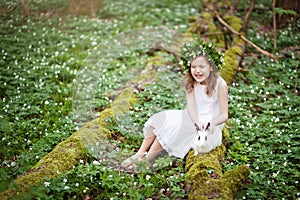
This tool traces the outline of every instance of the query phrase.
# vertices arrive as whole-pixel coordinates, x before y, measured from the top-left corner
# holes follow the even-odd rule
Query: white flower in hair
[[[222,63],[224,62],[223,55],[225,55],[221,52],[215,49],[214,44],[212,43],[204,43],[202,40],[198,39],[193,43],[186,43],[182,49],[182,54],[181,58],[183,62],[183,64],[186,68],[187,69],[189,68],[191,63],[190,62],[198,56],[202,55],[206,56],[209,61],[214,64],[218,71],[220,71],[222,67]]]

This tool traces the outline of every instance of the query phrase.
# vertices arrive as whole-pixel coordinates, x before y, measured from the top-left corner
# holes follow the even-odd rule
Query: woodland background
[[[19,190],[15,180],[25,174],[60,143],[66,140],[77,130],[79,125],[73,117],[74,80],[90,55],[99,44],[125,31],[150,27],[164,26],[183,34],[192,29],[203,10],[206,1],[170,0],[139,1],[127,0],[106,1],[46,0],[15,0],[7,1],[1,0],[0,5],[0,98],[0,190],[2,197],[8,197],[9,191]],[[299,40],[300,34],[299,1],[273,0],[251,1],[241,0],[232,2],[231,6],[214,8],[222,15],[228,12],[241,18],[246,25],[243,30],[249,40],[267,52],[275,56],[278,61],[262,53],[252,46],[247,44],[235,76],[229,85],[229,110],[230,118],[227,125],[230,135],[226,145],[227,149],[226,156],[220,162],[224,171],[230,170],[240,165],[248,165],[250,174],[235,195],[235,199],[296,199],[300,198],[299,183],[299,130],[300,126],[299,107],[299,69],[300,53]],[[132,51],[101,69],[100,85],[97,89],[95,98],[96,111],[100,112],[108,108],[126,86],[132,86],[137,99],[123,116],[124,126],[108,120],[106,126],[112,135],[112,142],[129,153],[134,152],[142,140],[140,133],[142,126],[149,116],[161,110],[170,109],[182,109],[185,105],[184,92],[181,84],[184,78],[184,72],[172,53]],[[29,199],[188,199],[188,194],[185,182],[185,159],[171,160],[170,164],[158,170],[135,174],[129,173],[121,173],[104,165],[89,152],[66,172],[56,171],[58,175],[54,178],[48,177],[31,186],[16,198]],[[217,37],[224,37],[229,45],[232,40],[232,33],[223,28],[223,33],[207,34],[205,27],[191,33],[213,40]],[[139,76],[143,70],[158,72],[153,79],[146,77],[133,84],[132,80]],[[218,26],[223,27],[215,16],[214,21]],[[207,169],[207,173],[213,173],[213,169]],[[225,51],[225,46],[220,50]]]

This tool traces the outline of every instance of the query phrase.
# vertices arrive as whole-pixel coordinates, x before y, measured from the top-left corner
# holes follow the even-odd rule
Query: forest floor
[[[174,4],[170,0],[150,1],[117,0],[112,2],[106,1],[96,18],[49,16],[49,10],[55,10],[64,5],[65,1],[41,1],[29,4],[34,16],[27,18],[23,17],[20,5],[9,13],[0,15],[0,40],[1,44],[0,55],[0,157],[1,161],[0,178],[0,193],[12,186],[13,180],[28,170],[47,154],[58,144],[70,136],[81,126],[78,116],[92,105],[93,113],[87,119],[95,118],[98,112],[107,109],[115,98],[128,86],[134,86],[136,99],[130,110],[118,116],[117,121],[108,121],[107,125],[113,136],[109,142],[121,149],[123,154],[132,154],[138,147],[142,139],[142,126],[153,113],[168,109],[183,109],[185,105],[184,91],[182,85],[184,74],[173,55],[162,52],[156,52],[152,55],[147,53],[149,40],[168,33],[161,26],[167,27],[180,35],[189,28],[189,17],[199,15],[200,3],[181,0]],[[257,5],[266,10],[267,16],[254,11],[249,24],[248,37],[251,41],[280,58],[278,63],[260,54],[248,45],[240,69],[229,87],[229,120],[227,125],[230,131],[231,137],[226,157],[221,163],[226,171],[242,164],[248,165],[251,171],[244,188],[236,195],[236,199],[299,199],[299,132],[300,126],[299,105],[299,73],[300,49],[299,44],[300,30],[300,22],[293,22],[277,31],[277,49],[273,49],[273,35],[271,31],[271,6],[267,2]],[[187,199],[184,185],[184,159],[167,160],[168,164],[158,170],[135,174],[118,172],[98,160],[91,151],[88,158],[79,161],[70,172],[60,173],[58,179],[47,178],[24,194],[22,198],[59,199],[171,199]],[[78,105],[80,98],[74,91],[75,85],[80,81],[88,79],[80,73],[83,67],[91,64],[97,67],[97,80],[93,79],[82,84],[92,84],[93,91],[86,90],[85,95],[91,94],[88,105]],[[132,39],[129,48],[115,50],[109,41],[122,42],[123,32],[135,35],[148,31],[148,36],[143,43],[136,44]],[[19,1],[0,2],[0,7],[8,9],[18,4]],[[146,71],[154,71],[153,77],[147,77],[139,81],[138,77]],[[235,13],[239,16],[244,16],[243,4]],[[106,52],[106,56],[95,59],[101,49]],[[149,27],[160,27],[155,31],[149,32]]]

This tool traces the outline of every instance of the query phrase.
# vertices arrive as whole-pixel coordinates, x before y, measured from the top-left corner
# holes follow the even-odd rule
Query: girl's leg
[[[134,164],[134,162],[136,162],[140,160],[144,157],[145,153],[151,146],[155,140],[156,138],[155,134],[153,132],[153,127],[150,127],[137,153],[136,153],[121,163],[121,166],[124,167],[128,167]]]
[[[138,151],[136,154],[144,155],[144,154],[150,147],[153,143],[156,138],[155,134],[153,132],[153,127],[151,126],[148,131]]]
[[[152,144],[146,156],[146,157],[148,160],[149,161],[150,161],[163,149],[157,138],[156,138],[154,142]]]

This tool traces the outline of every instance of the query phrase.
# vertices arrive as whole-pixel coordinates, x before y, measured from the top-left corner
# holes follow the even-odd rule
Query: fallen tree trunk
[[[186,190],[188,194],[188,199],[216,199],[229,200],[233,199],[238,190],[244,185],[245,180],[248,176],[250,172],[247,166],[243,165],[240,166],[224,173],[220,161],[225,158],[226,150],[226,146],[223,144],[207,154],[199,154],[195,157],[193,151],[190,151],[187,157],[185,170],[187,175],[186,178]],[[226,141],[225,137],[229,138],[229,133],[226,127],[223,131],[223,141]]]
[[[134,94],[130,89],[126,89],[119,96],[112,104],[111,107],[103,111],[98,118],[92,121],[85,124],[77,131],[68,138],[62,142],[57,145],[53,150],[44,157],[31,169],[21,176],[16,179],[13,184],[15,185],[16,189],[9,189],[0,194],[0,199],[7,199],[18,198],[17,196],[23,192],[27,191],[30,187],[39,183],[43,179],[47,177],[50,178],[54,178],[59,177],[60,173],[64,173],[71,169],[78,163],[80,159],[83,159],[87,157],[87,150],[84,144],[94,139],[98,139],[102,137],[109,137],[110,131],[105,128],[105,124],[104,120],[109,117],[112,117],[120,112],[124,112],[129,109],[134,101]]]
[[[18,187],[18,190],[8,190],[0,194],[0,199],[8,199],[29,188],[29,186],[39,183],[45,177],[53,178],[57,177],[59,173],[63,173],[71,169],[81,159],[85,158],[86,154],[86,149],[83,143],[93,142],[93,138],[97,138],[101,135],[109,135],[110,133],[102,124],[104,119],[112,116],[121,111],[126,111],[130,106],[134,98],[131,90],[125,90],[119,98],[115,100],[112,107],[102,112],[99,118],[86,124],[66,140],[58,145],[46,156],[37,163],[30,171],[16,179],[15,183]],[[245,166],[223,173],[222,167],[219,160],[225,157],[226,149],[225,144],[217,148],[209,154],[203,154],[196,157],[190,152],[187,157],[186,171],[187,173],[186,187],[189,194],[189,199],[210,198],[232,199],[236,191],[242,186],[243,182],[249,173],[249,169]],[[241,57],[244,51],[244,42],[237,36],[233,41],[231,48],[225,52],[225,63],[221,72],[221,76],[225,79],[227,83],[231,82],[238,68]],[[240,23],[242,22],[235,17],[231,17],[232,21]],[[235,24],[235,27],[242,27],[241,24]],[[224,136],[228,132],[224,128]],[[64,153],[69,156],[60,156]],[[212,21],[214,17],[209,17]]]
[[[65,173],[73,168],[78,163],[80,159],[85,159],[89,153],[92,153],[90,147],[96,147],[100,145],[96,143],[111,138],[111,131],[106,128],[107,124],[106,120],[109,118],[113,118],[119,114],[128,111],[136,100],[135,96],[133,91],[139,89],[142,85],[155,80],[156,76],[156,71],[153,70],[153,64],[158,57],[154,57],[150,59],[145,67],[145,71],[134,79],[129,82],[127,86],[120,91],[120,95],[113,101],[109,108],[102,111],[98,117],[92,121],[86,123],[77,131],[68,138],[59,144],[49,153],[44,157],[33,167],[28,171],[16,179],[13,184],[15,189],[8,189],[0,194],[0,200],[13,199],[19,199],[19,195],[29,190],[31,186],[37,185],[43,178],[57,178],[61,173]]]

